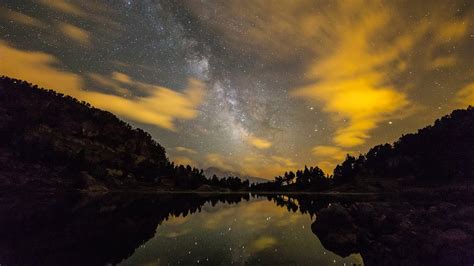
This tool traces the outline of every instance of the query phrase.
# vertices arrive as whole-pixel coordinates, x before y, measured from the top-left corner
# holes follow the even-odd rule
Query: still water
[[[108,264],[131,265],[346,265],[363,265],[362,257],[358,253],[343,258],[325,249],[310,228],[316,218],[315,214],[298,208],[298,201],[285,201],[285,197],[253,197],[247,194],[241,195],[199,195],[191,194],[133,195],[113,194],[111,195],[69,195],[65,196],[49,195],[30,195],[2,197],[0,213],[0,264],[5,265],[30,264],[39,265],[103,265]]]

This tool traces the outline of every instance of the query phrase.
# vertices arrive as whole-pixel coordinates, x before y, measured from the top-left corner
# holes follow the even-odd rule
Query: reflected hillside
[[[326,195],[297,194],[283,195],[270,194],[263,196],[289,211],[316,216],[315,220],[311,226],[312,231],[319,239],[325,248],[343,257],[356,253],[360,253],[366,265],[380,265],[381,261],[385,265],[470,265],[474,260],[474,209],[472,205],[474,198],[470,192],[472,188],[466,187],[460,191],[458,187],[434,190],[430,193],[423,191],[413,191],[407,192],[403,195],[386,195],[382,196],[369,194],[361,196],[340,194]]]
[[[2,196],[0,204],[0,260],[2,264],[9,265],[103,265],[108,263],[115,264],[130,256],[136,248],[154,236],[157,226],[171,217],[179,216],[184,217],[200,211],[202,206],[207,202],[212,206],[220,202],[228,204],[234,204],[244,200],[249,200],[249,194],[238,194],[223,196],[202,196],[194,194],[183,194],[176,197],[170,194],[150,195],[144,194],[136,195],[112,194],[91,196],[83,194],[64,195],[40,194],[26,195]]]

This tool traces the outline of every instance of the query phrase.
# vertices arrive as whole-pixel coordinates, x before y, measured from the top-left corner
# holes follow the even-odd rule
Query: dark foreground
[[[396,195],[328,195],[302,194],[280,195],[276,194],[252,195],[247,193],[233,194],[186,194],[182,193],[140,194],[110,193],[105,194],[55,193],[1,195],[0,200],[0,265],[102,265],[106,264],[195,265],[201,264],[212,265],[322,265],[326,264],[407,265],[472,265],[474,261],[474,207],[471,188],[463,190],[413,191]]]

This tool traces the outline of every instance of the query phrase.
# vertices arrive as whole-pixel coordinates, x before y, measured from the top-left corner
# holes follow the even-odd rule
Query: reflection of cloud
[[[460,108],[465,108],[470,105],[474,107],[474,82],[471,82],[464,87],[456,93],[455,100],[457,104]]]
[[[189,221],[189,220],[191,216],[175,216],[173,215],[169,217],[169,218],[166,222],[166,224],[175,226],[177,225],[181,225]]]
[[[249,136],[247,139],[248,142],[253,146],[259,149],[266,149],[272,146],[272,143],[267,140],[253,136]]]
[[[38,19],[35,18],[22,13],[11,10],[6,8],[0,7],[0,17],[6,20],[10,20],[23,25],[28,26],[39,28],[45,28],[46,26],[43,22]]]
[[[60,23],[58,26],[59,30],[66,36],[72,40],[73,40],[79,43],[79,44],[87,46],[91,44],[91,40],[90,34],[89,32],[78,27],[67,23]]]
[[[104,109],[135,121],[159,126],[171,130],[175,130],[174,120],[179,119],[192,120],[198,115],[197,108],[201,103],[204,95],[204,84],[198,80],[190,79],[187,87],[182,93],[166,88],[150,84],[143,83],[132,80],[128,80],[130,86],[135,86],[147,92],[147,96],[133,98],[129,98],[98,92],[84,90],[82,78],[74,73],[57,70],[58,61],[54,56],[40,52],[26,51],[13,48],[4,42],[0,42],[0,58],[4,64],[0,64],[0,74],[29,81],[43,87],[59,91],[89,102],[96,107]],[[112,79],[103,79],[110,83]],[[122,75],[114,78],[123,79]]]
[[[183,228],[175,231],[171,231],[163,233],[163,236],[169,238],[174,238],[185,235],[191,232],[191,230],[187,228]]]
[[[264,250],[273,246],[277,243],[277,239],[271,236],[262,236],[258,238],[251,244],[252,251],[258,252]]]

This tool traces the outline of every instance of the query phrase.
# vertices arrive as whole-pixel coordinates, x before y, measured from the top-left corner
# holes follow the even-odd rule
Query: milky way
[[[474,54],[473,9],[472,1],[232,1],[67,1],[61,0],[15,1],[7,0],[0,3],[0,74],[16,77],[69,94],[112,112],[133,125],[149,131],[167,150],[171,160],[204,168],[212,166],[248,175],[270,178],[287,170],[293,170],[309,165],[319,165],[328,172],[348,154],[364,153],[375,144],[395,141],[400,135],[415,131],[454,109],[474,104]]]

